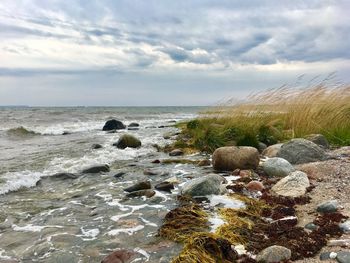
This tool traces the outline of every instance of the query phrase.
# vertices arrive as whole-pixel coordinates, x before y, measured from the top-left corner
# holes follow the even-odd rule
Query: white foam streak
[[[132,228],[117,229],[109,231],[107,234],[113,236],[117,235],[121,233],[125,233],[129,235],[131,235],[135,232],[142,230],[144,227],[143,225],[140,225],[136,226]]]

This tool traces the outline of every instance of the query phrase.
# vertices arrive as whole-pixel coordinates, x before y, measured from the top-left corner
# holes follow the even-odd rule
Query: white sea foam
[[[0,195],[5,194],[12,191],[16,191],[24,187],[34,187],[43,175],[43,173],[37,172],[26,171],[22,171],[20,172],[9,172],[5,174],[1,177],[5,182],[1,184],[0,185]]]
[[[96,239],[97,236],[99,235],[100,231],[98,228],[91,229],[87,229],[87,230],[82,227],[80,229],[82,233],[82,235],[78,235],[78,236],[83,238],[81,239],[85,241],[90,241]]]
[[[217,228],[224,224],[225,222],[224,220],[220,218],[216,215],[214,216],[209,218],[208,220],[211,224],[211,228],[210,232],[215,232]]]
[[[215,206],[220,204],[224,206],[226,208],[233,208],[235,209],[244,208],[245,206],[244,202],[234,199],[228,196],[218,195],[210,195],[209,198],[211,206]]]
[[[108,232],[107,234],[113,236],[117,235],[121,233],[125,233],[129,235],[131,235],[135,232],[142,230],[145,227],[142,225],[138,225],[132,228],[115,229]]]
[[[27,225],[22,227],[14,224],[13,226],[12,224],[12,228],[14,231],[25,232],[39,232],[46,228],[64,228],[61,226],[38,226],[30,224]]]

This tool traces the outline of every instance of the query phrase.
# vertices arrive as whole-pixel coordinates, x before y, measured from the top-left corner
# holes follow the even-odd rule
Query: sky
[[[333,1],[311,0],[300,1],[262,0],[240,1],[236,0],[82,0],[0,0],[0,105],[61,106],[123,106],[212,105],[230,98],[241,99],[248,95],[265,89],[278,87],[286,83],[291,85],[303,74],[305,83],[310,79],[336,72],[337,78],[346,83],[350,82],[350,0]]]

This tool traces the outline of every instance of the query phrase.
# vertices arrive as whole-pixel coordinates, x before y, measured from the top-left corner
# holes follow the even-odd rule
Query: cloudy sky
[[[238,0],[79,0],[0,0],[0,105],[50,105],[54,106],[85,105],[210,105],[229,97],[240,98],[255,91],[294,82],[302,73],[306,79],[336,71],[338,78],[345,82],[350,82],[350,1],[335,1],[307,0],[303,1],[259,0],[242,1]]]

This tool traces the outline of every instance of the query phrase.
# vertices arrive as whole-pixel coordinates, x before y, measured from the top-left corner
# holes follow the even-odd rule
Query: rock
[[[125,129],[126,127],[122,122],[118,120],[112,119],[113,120],[108,120],[103,127],[102,131],[107,131],[114,130]]]
[[[92,166],[92,167],[85,169],[81,172],[84,174],[88,174],[89,173],[91,174],[105,172],[109,172],[110,170],[109,166],[105,164],[105,165]]]
[[[212,163],[215,170],[222,171],[232,171],[238,168],[241,169],[254,169],[258,166],[260,158],[259,157],[259,153],[257,149],[252,147],[247,146],[239,147],[231,146],[229,147],[221,147],[215,150],[212,157]]]
[[[179,184],[179,181],[176,176],[175,176],[168,178],[164,181],[166,182],[175,184]]]
[[[305,194],[307,189],[310,185],[307,175],[303,172],[299,171],[295,171],[280,180],[271,188],[272,192],[276,193],[278,195],[290,197],[297,197],[301,196]]]
[[[266,248],[260,252],[257,256],[256,260],[259,262],[272,263],[280,262],[289,260],[291,257],[291,250],[285,247],[281,246],[274,245]]]
[[[159,159],[157,159],[152,161],[150,161],[152,162],[150,163],[157,164],[161,163]]]
[[[181,192],[183,195],[196,196],[203,196],[207,195],[216,194],[216,195],[221,193],[221,179],[216,175],[208,175],[203,177],[191,180],[184,185]]]
[[[137,127],[128,127],[127,130],[134,131],[136,131],[140,129]]]
[[[129,192],[139,191],[140,190],[151,189],[151,183],[148,181],[141,181],[143,182],[139,182],[131,186],[124,189],[124,191]]]
[[[210,166],[211,164],[210,160],[206,159],[205,159],[198,161],[197,165],[200,166]]]
[[[315,223],[309,222],[311,223],[307,223],[304,227],[304,228],[312,231],[317,229],[318,228],[317,225],[313,224]]]
[[[350,220],[348,220],[344,222],[339,224],[340,229],[344,232],[350,232]]]
[[[270,158],[276,157],[278,152],[283,144],[281,143],[277,144],[276,144],[268,146],[264,151],[263,149],[262,155]]]
[[[263,170],[268,176],[275,177],[284,177],[291,173],[295,171],[295,168],[286,160],[282,158],[274,157],[275,158],[270,158],[261,164]]]
[[[150,189],[148,189],[144,190],[134,191],[127,194],[126,197],[138,197],[145,196],[149,198],[155,195],[155,191]]]
[[[71,133],[67,131],[63,131],[62,135],[70,135]]]
[[[112,177],[116,178],[120,178],[122,177],[127,173],[124,172],[120,172],[116,174]]]
[[[266,144],[262,142],[258,142],[258,147],[257,148],[261,154],[267,147],[267,145]]]
[[[93,149],[98,149],[103,148],[102,145],[98,144],[94,144],[90,147]]]
[[[180,149],[176,149],[172,150],[169,154],[169,156],[180,156],[184,154],[184,152]]]
[[[137,127],[141,126],[137,123],[133,122],[128,125],[129,129],[131,127]]]
[[[64,180],[69,179],[76,179],[80,176],[79,175],[71,173],[58,173],[56,174],[55,174],[51,176],[50,177],[50,178],[55,179],[60,179]]]
[[[337,257],[336,258],[339,263],[350,263],[350,252],[348,251],[342,251],[337,253]]]
[[[312,142],[305,139],[297,138],[299,139],[294,139],[282,145],[280,149],[277,154],[277,156],[285,159],[292,164],[299,164],[320,161],[325,160],[327,156],[326,155],[324,150],[316,144]]]
[[[161,173],[161,172],[149,169],[145,169],[143,172],[144,175],[154,176],[155,175],[160,175]]]
[[[338,253],[332,252],[324,252],[320,254],[320,260],[322,261],[326,260],[330,260],[336,258],[337,254]]]
[[[102,263],[129,263],[135,259],[139,254],[133,251],[129,250],[126,250],[122,249],[124,250],[119,250],[112,253],[106,257],[100,262]]]
[[[162,191],[172,192],[171,191],[173,188],[174,190],[174,184],[170,182],[164,181],[166,182],[162,182],[156,185],[155,184],[155,189]]]
[[[127,134],[125,134],[121,136],[117,142],[112,145],[115,146],[120,149],[124,149],[128,147],[133,148],[137,148],[141,147],[141,141],[135,137],[131,135]]]
[[[257,181],[253,181],[249,182],[246,186],[246,188],[250,191],[262,191],[264,188],[263,184],[261,182]]]
[[[324,136],[321,134],[311,134],[306,136],[305,135],[305,140],[306,139],[312,142],[325,149],[329,149],[329,143],[325,136]]]
[[[332,213],[337,211],[339,206],[337,200],[329,200],[331,201],[327,201],[317,206],[317,212],[322,213]]]

